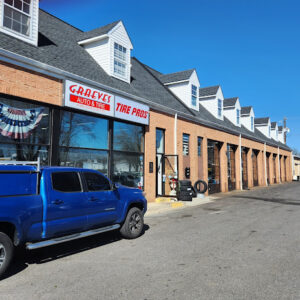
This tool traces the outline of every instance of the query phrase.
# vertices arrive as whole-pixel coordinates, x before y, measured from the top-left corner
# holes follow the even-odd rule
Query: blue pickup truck
[[[108,231],[119,229],[121,234],[124,238],[133,239],[141,235],[144,225],[144,215],[147,209],[147,202],[141,190],[114,184],[98,171],[87,169],[59,167],[47,167],[41,168],[28,165],[0,165],[0,276],[4,274],[12,261],[15,246],[25,246],[29,250],[35,249],[60,243]]]

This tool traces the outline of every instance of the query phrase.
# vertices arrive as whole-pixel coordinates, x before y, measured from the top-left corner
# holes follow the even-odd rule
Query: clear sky
[[[170,73],[196,67],[201,87],[221,84],[225,98],[238,96],[242,106],[253,105],[256,117],[270,116],[272,121],[278,121],[281,126],[283,117],[287,117],[287,126],[292,130],[288,136],[288,145],[300,151],[300,101],[299,94],[300,78],[299,74],[300,66],[300,1],[296,0],[189,0],[184,1],[169,0],[40,0],[40,7],[69,23],[85,31],[93,29],[121,19],[124,23],[134,46],[133,55],[146,64],[164,73]]]

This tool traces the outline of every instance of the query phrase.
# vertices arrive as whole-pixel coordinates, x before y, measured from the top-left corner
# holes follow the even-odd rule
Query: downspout
[[[177,155],[177,112],[174,117],[174,155]],[[177,175],[176,173],[177,179],[179,179],[178,168],[178,156],[177,159],[175,161],[175,169],[177,173]]]
[[[265,172],[265,180],[266,186],[268,186],[267,177],[267,169],[266,154],[266,143],[264,143],[264,158]]]
[[[240,189],[243,190],[242,174],[242,152],[241,137],[241,133],[239,136],[239,141],[240,157]]]
[[[277,154],[278,158],[278,171],[279,179],[279,183],[281,183],[281,175],[280,160],[280,151],[278,146],[278,156]]]

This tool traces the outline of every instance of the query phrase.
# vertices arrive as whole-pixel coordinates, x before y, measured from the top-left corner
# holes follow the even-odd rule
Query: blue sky
[[[299,74],[300,66],[300,2],[295,0],[194,0],[188,1],[150,0],[40,0],[40,7],[71,24],[85,31],[90,30],[121,19],[124,23],[134,46],[133,55],[143,62],[164,73],[174,72],[192,68],[196,68],[202,87],[221,84],[225,98],[238,96],[242,106],[253,105],[256,117],[270,116],[272,121],[279,121],[282,126],[283,116],[288,118],[287,124],[291,131],[288,137],[288,145],[300,151],[300,103],[299,94],[300,78]]]

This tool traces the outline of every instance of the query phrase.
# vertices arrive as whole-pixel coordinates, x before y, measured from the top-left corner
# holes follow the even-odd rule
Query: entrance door
[[[157,180],[157,195],[160,196],[176,196],[176,188],[178,177],[178,156],[176,155],[170,155],[158,154],[156,160],[157,172],[156,176]]]
[[[236,189],[236,185],[235,166],[235,155],[236,147],[233,145],[227,144],[227,167],[228,185],[228,189],[229,191],[234,190]]]
[[[257,151],[253,150],[252,155],[252,159],[253,175],[253,186],[258,186],[258,161],[257,157],[258,153]]]
[[[208,190],[209,194],[220,192],[220,153],[221,143],[216,141],[210,140],[208,140],[207,145],[208,165]]]
[[[247,154],[248,150],[247,149],[243,147],[242,150],[242,177],[243,189],[248,189],[248,173],[247,158]]]

